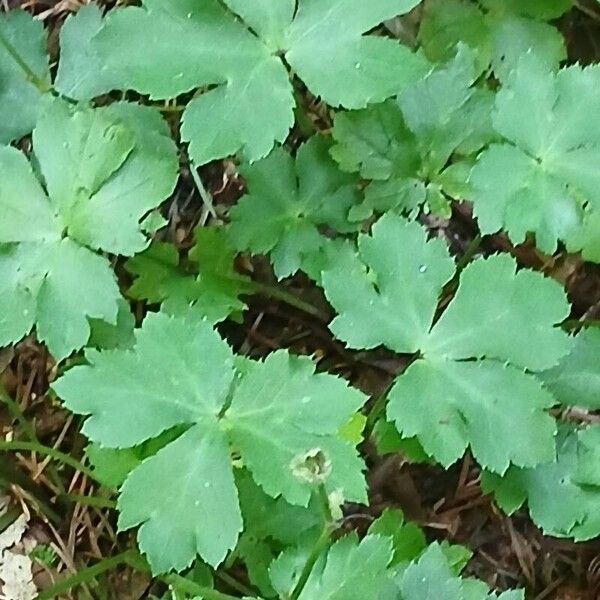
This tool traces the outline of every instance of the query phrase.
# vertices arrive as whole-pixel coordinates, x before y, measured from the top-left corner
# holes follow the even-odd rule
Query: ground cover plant
[[[596,598],[600,587],[600,324],[600,5],[594,0],[156,0],[97,2],[3,2],[0,23],[0,421],[0,581],[3,598],[380,600]]]

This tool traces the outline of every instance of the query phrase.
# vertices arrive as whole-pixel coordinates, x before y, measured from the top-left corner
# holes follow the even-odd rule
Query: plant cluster
[[[213,573],[220,565],[245,564],[249,582],[242,596],[294,600],[524,598],[521,590],[492,594],[483,582],[459,575],[470,555],[454,545],[426,543],[423,532],[390,508],[362,535],[341,533],[345,503],[369,503],[361,443],[370,436],[380,448],[449,467],[469,452],[482,470],[482,486],[508,514],[526,505],[533,521],[548,535],[584,540],[600,535],[600,424],[581,424],[569,417],[569,407],[600,409],[600,333],[581,324],[574,336],[562,325],[572,312],[563,285],[539,272],[520,267],[510,254],[453,257],[445,241],[427,233],[424,216],[449,217],[455,203],[470,202],[482,235],[504,232],[515,245],[533,239],[541,252],[580,252],[586,261],[600,259],[600,66],[563,66],[567,51],[555,21],[571,8],[571,0],[426,0],[417,38],[408,46],[391,37],[379,26],[417,7],[418,0],[144,0],[141,5],[103,10],[88,3],[62,25],[57,67],[50,60],[43,26],[22,10],[0,15],[0,111],[0,196],[0,345],[13,344],[34,331],[60,366],[51,388],[67,409],[84,417],[82,431],[90,443],[85,452],[97,480],[118,492],[119,530],[137,529],[137,543],[154,574],[192,570],[192,595],[218,600],[230,597],[214,588]],[[332,308],[331,334],[352,350],[385,348],[404,357],[408,366],[375,402],[339,376],[320,371],[312,358],[280,350],[256,360],[235,353],[214,326],[242,318],[249,294],[283,295],[235,269],[237,255],[267,255],[277,280],[302,272],[320,288]],[[175,189],[186,152],[191,169],[233,155],[246,192],[212,227],[197,226],[194,245],[183,258],[173,244],[153,235],[166,223],[158,210]],[[296,121],[306,120],[299,94],[317,96],[333,122],[330,131],[305,135],[297,148],[284,144]],[[132,299],[151,307],[137,328],[129,305]],[[125,287],[114,272],[123,263],[133,283]],[[181,111],[175,132],[162,116]],[[31,133],[31,145],[16,143]]]

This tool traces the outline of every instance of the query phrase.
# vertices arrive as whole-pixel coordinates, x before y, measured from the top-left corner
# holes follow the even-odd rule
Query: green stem
[[[281,301],[324,322],[329,321],[329,317],[313,305],[302,300],[290,293],[282,289],[266,284],[252,281],[248,284],[257,294],[261,294]]]
[[[190,159],[189,166],[190,164],[190,170],[192,177],[200,195],[203,202],[211,216],[215,219],[218,219],[218,216],[214,207],[212,197],[209,192],[205,188],[201,179],[197,171],[197,167],[194,162]]]
[[[175,589],[179,591],[201,597],[204,600],[239,600],[238,598],[198,584],[186,578],[176,574],[170,574],[162,578],[163,581]]]
[[[60,496],[71,502],[103,509],[116,509],[116,502],[112,500],[103,498],[96,496],[89,496],[71,493],[65,493]]]
[[[25,442],[27,441],[14,441],[0,440],[0,451],[30,451],[48,456],[71,467],[77,471],[81,472],[90,478],[96,480],[94,473],[76,459],[58,450],[35,441]]]
[[[23,413],[17,401],[14,400],[6,391],[3,386],[0,385],[0,402],[4,403],[12,417],[22,428],[27,438],[33,442],[40,443],[36,433],[29,421]],[[53,465],[49,465],[48,469],[52,480],[62,495],[66,492],[61,478]]]
[[[129,550],[114,556],[104,559],[94,565],[81,570],[71,576],[61,580],[40,593],[36,596],[36,600],[51,600],[56,598],[75,587],[85,584],[104,572],[109,570],[123,563],[127,562],[137,554],[134,550]]]
[[[235,590],[241,593],[245,596],[252,597],[256,594],[248,587],[227,573],[219,571],[215,571],[215,576],[230,587]]]
[[[46,81],[38,76],[21,56],[18,51],[8,39],[1,30],[0,32],[0,44],[13,59],[23,72],[27,80],[31,82],[41,93],[46,93],[52,90],[52,86]]]
[[[9,396],[4,387],[0,385],[0,402],[5,404],[11,416],[22,428],[28,438],[33,441],[37,441],[37,437],[35,432],[29,421],[23,413],[18,403]]]
[[[297,582],[289,596],[289,600],[298,600],[299,597],[306,584],[315,565],[322,553],[330,544],[331,526],[327,525],[323,530],[320,536],[314,545],[304,565]]]
[[[470,263],[480,246],[482,241],[482,237],[479,233],[468,245],[464,252],[460,258],[457,262],[456,268],[456,272],[459,273]]]
[[[317,492],[321,505],[324,514],[325,522],[323,530],[310,552],[308,557],[303,567],[297,582],[289,596],[289,600],[297,600],[302,592],[316,563],[321,555],[329,546],[331,542],[331,535],[334,529],[334,520],[331,511],[328,495],[323,483],[318,488]]]

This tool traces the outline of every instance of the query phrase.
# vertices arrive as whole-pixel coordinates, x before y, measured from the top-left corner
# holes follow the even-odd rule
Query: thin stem
[[[294,307],[318,319],[323,322],[329,321],[329,317],[313,305],[302,300],[290,293],[277,287],[258,282],[250,281],[249,285],[255,292],[284,302],[289,305]]]
[[[198,173],[197,168],[194,162],[190,159],[190,168],[191,174],[197,189],[206,208],[211,215],[214,219],[218,219],[218,216],[214,207],[212,197],[208,191],[206,190]]]
[[[60,496],[71,502],[103,509],[116,509],[116,502],[112,500],[103,498],[96,496],[88,496],[80,494],[70,493],[65,493]]]
[[[32,83],[41,93],[46,93],[52,90],[52,86],[46,81],[38,76],[21,56],[18,51],[1,30],[0,33],[0,43],[24,73],[26,79]]]
[[[306,561],[303,567],[297,582],[289,596],[289,600],[297,600],[302,592],[309,578],[316,563],[323,552],[327,549],[331,542],[331,535],[334,529],[334,520],[331,511],[328,495],[326,490],[324,484],[320,484],[317,493],[323,511],[325,523],[323,530],[312,548]]]
[[[37,441],[37,437],[33,428],[28,420],[23,413],[17,401],[13,400],[1,384],[0,387],[0,402],[5,404],[11,416],[22,428],[28,438],[33,441]]]
[[[316,563],[322,553],[330,544],[331,529],[331,525],[326,525],[320,536],[314,545],[304,565],[297,582],[289,596],[289,600],[297,600],[305,586]]]
[[[460,273],[471,261],[474,257],[481,244],[482,237],[479,233],[468,245],[464,252],[460,258],[457,262],[456,269],[457,273]]]
[[[179,591],[201,597],[205,600],[239,600],[238,598],[198,584],[186,578],[176,574],[170,574],[162,578],[163,581],[175,589]]]
[[[82,473],[94,480],[97,480],[94,474],[91,470],[76,459],[58,450],[35,441],[25,442],[27,441],[14,441],[0,440],[0,451],[29,451],[45,455],[65,464]]]
[[[579,0],[573,0],[573,6],[578,10],[596,22],[600,22],[600,16],[597,12],[581,3]]]
[[[0,385],[0,402],[4,403],[12,417],[22,428],[27,438],[33,442],[40,443],[36,433],[30,422],[23,413],[17,401],[14,400],[6,391],[3,386]],[[53,465],[49,465],[48,469],[50,473],[53,482],[61,493],[65,493],[65,489],[62,480]]]
[[[133,550],[128,550],[115,556],[104,559],[93,565],[83,569],[71,576],[61,580],[40,593],[36,596],[36,600],[51,600],[56,598],[75,587],[82,585],[94,579],[99,575],[123,563],[127,562],[137,553]]]
[[[255,592],[245,585],[227,573],[219,571],[215,571],[215,576],[233,589],[241,593],[245,596],[252,597],[255,595]]]

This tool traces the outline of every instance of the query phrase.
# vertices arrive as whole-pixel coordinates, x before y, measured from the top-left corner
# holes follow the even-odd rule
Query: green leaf
[[[322,480],[330,491],[340,490],[345,499],[360,502],[366,502],[366,485],[362,474],[363,464],[353,445],[337,437],[338,431],[364,403],[366,399],[362,393],[350,387],[342,380],[326,374],[315,374],[313,362],[303,357],[292,357],[280,351],[272,354],[260,363],[254,363],[239,384],[224,418],[225,427],[230,428],[234,444],[239,450],[245,465],[267,493],[273,496],[280,494],[290,503],[306,506],[310,498],[311,489],[301,470],[303,458],[318,449],[324,456]],[[321,478],[317,473],[315,481]]]
[[[415,137],[406,126],[402,114],[395,101],[389,100],[383,103],[374,105],[364,110],[336,113],[332,133],[336,143],[330,148],[330,153],[344,171],[357,172],[365,179],[383,180],[414,176],[421,162],[421,158],[417,150]]]
[[[0,143],[8,143],[31,132],[35,125],[42,96],[41,91],[28,79],[24,71],[7,50],[4,45],[0,43],[0,113],[5,115],[0,124]],[[20,9],[0,13],[0,33],[14,49],[32,72],[42,81],[50,82],[49,62],[46,50],[46,38],[42,22],[35,19],[28,13]]]
[[[524,9],[520,8],[523,3],[497,1],[493,0],[487,3],[490,10],[487,14],[472,3],[461,0],[430,0],[426,5],[425,13],[419,33],[419,39],[428,58],[437,62],[450,59],[454,54],[457,44],[464,43],[475,52],[476,73],[479,74],[491,67],[497,78],[504,82],[517,65],[520,57],[532,50],[548,71],[557,69],[561,61],[567,58],[564,40],[561,34],[556,28],[538,20],[534,10],[528,10],[530,3]]]
[[[147,250],[129,259],[125,266],[130,273],[137,276],[128,291],[130,297],[155,303],[163,302],[163,310],[169,314],[195,316],[208,319],[212,323],[219,322],[232,315],[236,316],[247,307],[238,297],[252,291],[249,278],[236,273],[233,267],[235,253],[223,228],[198,227],[195,232],[196,244],[188,255],[189,261],[185,268],[181,265],[178,251],[173,244],[157,241],[153,242]]]
[[[58,100],[46,102],[33,135],[33,147],[46,187],[44,191],[23,154],[10,147],[0,148],[0,204],[5,214],[0,226],[0,244],[6,244],[0,253],[0,268],[5,284],[4,307],[16,307],[18,317],[0,321],[0,344],[14,343],[36,326],[39,339],[45,342],[56,359],[61,360],[86,343],[91,332],[87,318],[100,319],[115,325],[120,295],[109,262],[92,251],[98,249],[118,253],[131,253],[147,244],[138,224],[143,214],[163,200],[174,185],[177,172],[176,150],[159,115],[151,109],[132,105],[118,104],[102,109],[73,108]]]
[[[140,525],[138,539],[141,549],[146,550],[153,573],[161,573],[173,569],[180,571],[189,566],[197,554],[212,566],[218,565],[235,545],[243,524],[239,508],[236,489],[231,468],[227,440],[215,423],[204,422],[196,425],[143,463],[131,473],[122,487],[118,502],[120,531]]]
[[[396,382],[389,395],[388,418],[394,421],[404,437],[418,437],[426,452],[446,467],[458,460],[469,446],[477,461],[492,471],[504,473],[510,464],[529,466],[552,461],[554,453],[555,420],[544,411],[554,405],[555,400],[536,379],[516,368],[488,360],[476,362],[459,362],[429,358],[415,363]]]
[[[121,297],[118,301],[118,310],[115,324],[109,323],[100,319],[89,319],[90,327],[90,335],[87,344],[89,347],[106,349],[123,348],[131,348],[135,340],[134,334],[135,322],[135,317],[131,310],[129,304]]]
[[[596,329],[588,329],[577,335],[574,346],[570,354],[563,357],[557,366],[541,373],[540,377],[546,386],[563,405],[570,406],[582,406],[592,409],[600,409],[600,332]]]
[[[301,545],[303,540],[316,541],[322,528],[322,514],[320,505],[313,499],[307,507],[293,505],[289,503],[281,496],[274,498],[268,495],[264,491],[252,478],[246,469],[236,474],[236,481],[239,493],[240,504],[245,523],[245,529],[244,534],[255,540],[272,540],[284,545]]]
[[[250,161],[266,156],[275,142],[283,142],[293,124],[293,92],[285,65],[276,54],[280,53],[312,92],[330,104],[354,108],[386,99],[427,70],[425,60],[391,39],[361,35],[384,20],[415,7],[417,0],[381,0],[365,5],[357,0],[329,0],[325,4],[301,0],[295,14],[293,3],[264,0],[251,6],[236,0],[226,2],[228,9],[216,0],[199,3],[187,0],[174,4],[165,0],[146,0],[143,7],[131,7],[110,11],[102,28],[92,41],[93,51],[110,74],[105,88],[132,89],[155,98],[170,98],[199,87],[216,86],[191,101],[183,117],[182,136],[190,145],[190,153],[197,165],[239,151]],[[344,18],[346,25],[341,29],[336,18]],[[148,47],[144,41],[148,39],[156,40]]]
[[[332,106],[343,106],[347,108],[362,108],[368,103],[381,101],[393,95],[428,71],[426,62],[395,41],[380,37],[360,35],[385,20],[407,12],[419,3],[415,0],[374,0],[366,4],[357,0],[330,0],[326,3],[300,0],[294,21],[289,30],[286,60],[313,93]],[[344,22],[344,28],[339,27],[339,22]],[[325,62],[317,57],[328,57]]]
[[[293,274],[302,267],[303,261],[324,250],[328,240],[319,231],[319,226],[329,226],[340,232],[354,231],[357,226],[348,221],[348,211],[358,198],[356,177],[340,172],[328,154],[328,143],[323,139],[314,136],[298,150],[295,160],[281,148],[275,150],[265,159],[242,168],[241,172],[245,179],[249,191],[230,212],[231,223],[230,232],[231,239],[238,250],[250,250],[253,254],[270,253],[277,277],[282,278]]]
[[[486,69],[491,60],[492,46],[489,30],[485,22],[483,14],[474,3],[463,0],[428,0],[425,4],[425,9],[419,31],[418,38],[425,54],[432,62],[444,62],[451,59],[454,55],[457,44],[461,42],[477,52],[477,71],[481,72]]]
[[[482,479],[483,488],[488,492],[493,492],[500,507],[510,514],[527,501],[530,515],[533,520],[546,534],[558,537],[568,537],[580,542],[600,535],[600,518],[597,508],[600,497],[600,477],[597,471],[597,461],[600,455],[600,439],[598,425],[577,431],[564,425],[560,431],[557,440],[558,459],[555,463],[539,466],[533,469],[522,469],[512,468],[502,477],[485,473]]]
[[[407,561],[411,561],[419,557],[427,545],[424,533],[420,528],[413,523],[406,523],[403,514],[400,510],[387,508],[378,519],[371,524],[368,531],[369,535],[377,535],[389,537],[393,540],[393,557],[389,566],[394,566]]]
[[[586,202],[595,210],[599,209],[598,184],[595,165],[600,155],[600,129],[583,117],[600,111],[600,102],[596,93],[600,72],[599,68],[572,66],[554,74],[543,68],[532,55],[525,55],[504,88],[498,93],[493,117],[495,129],[507,139],[505,144],[492,146],[481,155],[472,173],[474,210],[483,233],[492,233],[504,227],[514,243],[521,243],[528,231],[535,233],[537,245],[545,252],[554,252],[558,240],[568,239],[576,234],[581,223],[583,206]],[[508,172],[512,173],[509,180],[503,175]]]
[[[399,95],[397,104],[392,101],[352,113],[340,113],[336,117],[332,134],[337,143],[331,148],[331,154],[345,171],[359,171],[362,177],[377,180],[366,188],[365,203],[352,209],[350,215],[353,220],[363,220],[373,213],[394,210],[416,215],[419,205],[426,201],[433,212],[448,216],[449,202],[444,196],[442,172],[452,154],[466,150],[469,154],[481,148],[494,136],[489,116],[493,100],[492,94],[471,87],[474,82],[473,54],[466,46],[462,46],[454,59],[447,64],[433,71],[420,81],[407,88]]]
[[[124,448],[139,444],[174,426],[215,420],[221,409],[233,377],[233,356],[231,350],[207,322],[199,322],[194,324],[159,313],[149,313],[141,329],[136,330],[135,351],[115,351],[101,352],[86,350],[85,355],[89,365],[75,367],[53,385],[53,389],[63,400],[66,407],[78,414],[90,415],[81,429],[86,436],[105,447]]]
[[[312,600],[318,598],[324,600],[362,600],[367,597],[380,598],[395,598],[396,590],[388,568],[392,559],[392,544],[390,538],[377,535],[368,535],[358,543],[357,534],[350,534],[335,542],[319,566],[313,570],[298,600]]]
[[[462,600],[462,580],[453,574],[447,561],[439,545],[434,543],[423,554],[419,559],[405,570],[399,582],[403,600],[428,600],[432,598],[443,598],[447,600]]]
[[[246,309],[245,303],[239,299],[240,295],[251,293],[254,289],[249,278],[236,272],[234,266],[236,252],[225,229],[213,227],[198,227],[195,232],[196,243],[190,254],[190,258],[197,263],[199,271],[197,279],[199,292],[193,305],[195,309],[212,322],[218,322],[232,315],[236,316]]]
[[[235,377],[233,353],[207,321],[171,317],[162,313],[150,313],[136,332],[136,344],[132,350],[86,351],[87,365],[74,366],[51,386],[72,412],[88,416],[81,431],[94,442],[106,448],[131,448],[177,427],[173,437],[180,436],[143,461],[127,476],[118,503],[120,512],[119,525],[122,530],[141,525],[138,536],[140,549],[147,554],[154,573],[186,568],[197,554],[215,567],[235,545],[241,528],[241,516],[233,476],[230,446],[248,468],[255,481],[273,498],[281,496],[291,503],[307,506],[317,481],[323,481],[330,491],[350,500],[366,501],[366,486],[362,472],[364,466],[353,445],[340,439],[338,431],[367,399],[334,375],[314,373],[315,365],[307,357],[293,357],[280,350],[261,362],[243,361]],[[323,469],[310,472],[319,463]]]
[[[515,262],[507,255],[494,255],[485,260],[478,260],[470,264],[462,273],[459,288],[453,301],[433,328],[422,348],[426,356],[448,357],[457,360],[483,356],[508,361],[513,365],[536,371],[551,367],[571,350],[571,340],[560,329],[552,326],[568,316],[569,310],[562,287],[550,278],[545,278],[532,271],[522,270],[515,272]]]
[[[499,595],[490,592],[483,582],[472,579],[462,579],[455,575],[442,547],[435,543],[430,545],[423,555],[406,569],[402,575],[398,578],[403,600],[430,600],[434,598],[443,598],[449,600],[524,600],[523,590],[512,590]]]
[[[116,489],[122,485],[132,471],[144,460],[155,454],[166,445],[178,437],[184,430],[180,427],[176,427],[166,431],[157,437],[136,446],[127,448],[107,448],[95,443],[90,443],[85,449],[85,453],[94,470],[94,475],[104,485]]]
[[[572,0],[528,0],[527,4],[517,0],[480,0],[481,4],[489,10],[504,11],[524,16],[546,20],[556,19],[569,10],[572,5]]]
[[[101,319],[113,324],[117,317],[118,301],[120,296],[113,272],[106,260],[68,239],[43,242],[24,242],[19,245],[0,245],[0,326],[0,345],[5,345],[18,341],[36,325],[38,338],[46,343],[50,351],[57,360],[64,358],[77,348],[81,348],[88,340],[90,333],[88,318]],[[6,162],[0,158],[0,173],[6,166]]]
[[[326,296],[338,314],[330,325],[331,331],[352,348],[373,348],[382,344],[399,353],[414,353],[424,344],[436,309],[438,297],[443,286],[453,275],[454,265],[447,253],[444,243],[440,240],[427,241],[424,230],[417,223],[410,223],[399,217],[389,214],[380,219],[373,227],[372,235],[360,235],[358,241],[358,254],[349,254],[333,269],[323,274],[323,285]]]
[[[524,271],[515,275],[516,265],[510,257],[503,255],[475,261],[464,269],[457,295],[432,329],[432,324],[444,283],[451,278],[454,266],[441,240],[427,241],[425,231],[416,224],[388,214],[374,224],[371,236],[359,235],[358,252],[322,275],[326,296],[339,314],[330,325],[331,331],[353,348],[370,348],[382,345],[401,353],[420,355],[396,381],[389,394],[388,419],[394,421],[403,438],[417,438],[427,453],[446,466],[457,460],[469,445],[479,463],[502,474],[510,464],[530,466],[553,460],[555,421],[545,411],[557,402],[535,377],[523,369],[539,370],[556,364],[570,349],[569,337],[554,326],[568,315],[568,305],[563,291],[558,284],[535,273]],[[522,429],[515,443],[515,420]]]
[[[132,104],[119,103],[95,110],[72,110],[65,103],[53,102],[37,126],[34,135],[34,149],[44,175],[49,195],[61,214],[68,234],[89,247],[130,256],[148,245],[140,225],[143,216],[169,196],[176,184],[178,168],[177,152],[166,123],[155,109]]]
[[[65,96],[78,100],[88,100],[102,94],[110,88],[110,74],[107,69],[102,70],[102,64],[93,47],[92,40],[102,26],[102,10],[95,4],[82,5],[75,14],[70,15],[60,29],[60,58],[54,87],[57,91]]]

